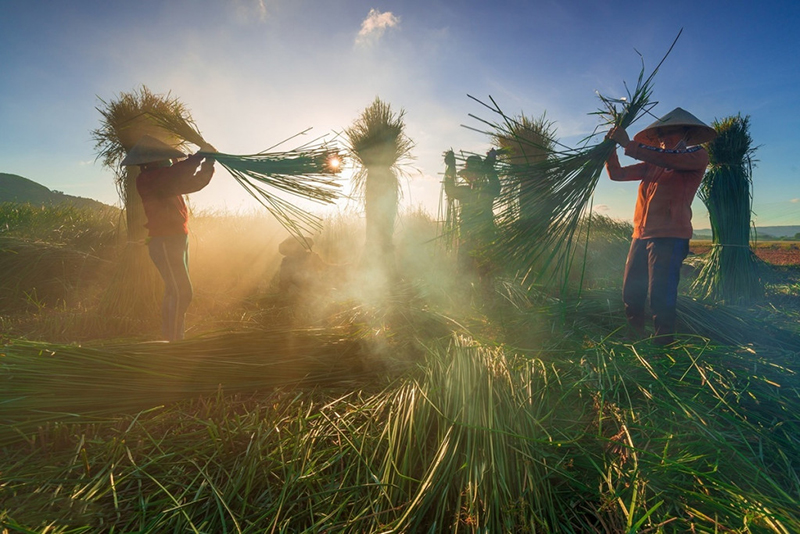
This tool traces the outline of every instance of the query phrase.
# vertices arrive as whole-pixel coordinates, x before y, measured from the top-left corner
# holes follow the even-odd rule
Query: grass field
[[[279,291],[281,228],[262,215],[194,214],[189,244],[195,297],[187,317],[187,340],[171,344],[159,343],[157,314],[133,317],[100,313],[123,251],[119,213],[36,211],[3,204],[0,217],[18,222],[0,226],[0,524],[2,532],[86,533],[91,532],[545,532],[558,533],[683,532],[800,533],[800,368],[800,274],[795,243],[759,243],[757,253],[765,262],[766,299],[731,308],[697,300],[688,292],[705,244],[693,241],[678,303],[681,335],[666,348],[627,333],[619,293],[629,234],[625,224],[599,225],[578,259],[574,282],[583,281],[583,291],[559,295],[526,289],[502,273],[487,288],[455,277],[455,261],[437,239],[437,223],[419,212],[403,214],[395,238],[399,280],[386,280],[361,270],[362,223],[356,217],[328,219],[313,248],[329,266],[324,289],[294,300]]]

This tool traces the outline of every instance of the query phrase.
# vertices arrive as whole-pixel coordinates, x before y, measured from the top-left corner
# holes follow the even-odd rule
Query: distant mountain
[[[787,237],[792,238],[800,232],[800,226],[792,225],[785,226],[765,226],[756,228],[758,238],[763,239],[771,237],[778,238]],[[696,229],[694,232],[695,236],[701,239],[706,238],[710,239],[712,235],[712,231],[709,229]]]
[[[51,190],[44,186],[26,178],[14,174],[0,173],[0,203],[7,202],[27,203],[39,205],[54,205],[68,203],[77,207],[100,208],[109,206],[96,200],[87,198],[74,196]]]

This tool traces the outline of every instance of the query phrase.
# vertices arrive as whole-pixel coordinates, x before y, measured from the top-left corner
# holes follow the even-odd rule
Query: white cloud
[[[267,0],[232,0],[236,16],[239,21],[244,23],[253,21],[256,18],[259,22],[263,22],[266,20],[269,13],[267,7]]]
[[[400,18],[389,12],[382,13],[375,9],[371,9],[366,19],[362,21],[361,28],[356,38],[356,45],[368,45],[373,43],[380,39],[388,28],[392,28],[398,26],[400,22]]]
[[[598,212],[606,212],[610,211],[610,207],[605,204],[601,204],[596,206],[593,208],[593,211]]]

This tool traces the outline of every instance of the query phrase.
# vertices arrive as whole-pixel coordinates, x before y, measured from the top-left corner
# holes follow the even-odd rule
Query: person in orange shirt
[[[172,341],[183,339],[185,314],[194,294],[188,272],[188,210],[182,195],[198,191],[208,184],[214,172],[214,159],[200,154],[191,155],[187,158],[182,152],[155,138],[144,135],[122,160],[122,165],[138,165],[141,171],[136,180],[137,190],[142,200],[147,220],[149,253],[165,284],[165,291],[162,303],[162,334],[165,340]],[[211,145],[200,148],[207,152],[217,152]]]
[[[701,145],[715,139],[716,131],[685,110],[676,108],[634,136],[632,141],[623,128],[612,128],[606,136],[624,147],[626,155],[641,162],[627,167],[621,166],[615,151],[605,164],[611,181],[640,181],[634,216],[634,230],[623,278],[623,300],[629,324],[638,336],[645,337],[645,305],[649,293],[655,336],[652,342],[662,345],[672,343],[675,329],[677,296],[681,265],[688,253],[692,232],[691,217],[691,204],[704,175],[709,160],[707,152]]]

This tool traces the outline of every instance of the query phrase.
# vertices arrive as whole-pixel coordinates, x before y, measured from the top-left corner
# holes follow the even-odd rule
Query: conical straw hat
[[[149,135],[144,135],[140,139],[131,149],[121,163],[121,165],[137,165],[154,162],[185,157],[185,154],[171,146]]]
[[[713,140],[717,135],[715,130],[701,121],[695,116],[679,107],[678,107],[645,128],[634,136],[634,140],[647,145],[658,146],[659,142],[658,133],[659,128],[662,132],[666,129],[684,127],[688,129],[686,140],[686,145],[699,145]]]

